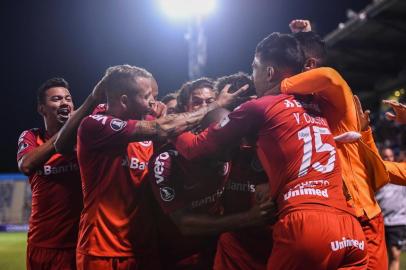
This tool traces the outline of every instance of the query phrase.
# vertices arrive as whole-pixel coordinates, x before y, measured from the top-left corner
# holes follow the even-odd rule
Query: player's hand
[[[406,105],[398,102],[394,100],[383,100],[383,103],[388,105],[391,106],[395,113],[396,114],[394,114],[390,112],[386,112],[386,118],[389,120],[393,120],[398,123],[401,124],[406,124]]]
[[[244,102],[250,98],[248,97],[241,97],[245,91],[249,88],[249,85],[247,84],[242,87],[235,92],[233,93],[229,93],[228,91],[231,86],[230,84],[227,84],[221,91],[216,100],[216,101],[220,107],[229,107],[233,105],[233,104],[240,103]]]
[[[271,198],[267,198],[269,199],[265,201],[252,207],[249,211],[250,217],[254,225],[255,224],[260,225],[264,225],[274,223],[276,219],[277,207],[273,200]]]
[[[270,199],[269,190],[269,184],[267,183],[262,184],[256,185],[255,190],[254,197],[257,204],[259,204],[265,202]]]
[[[365,131],[368,130],[370,122],[370,111],[368,110],[363,111],[361,103],[358,97],[359,96],[354,95],[354,99],[356,111],[358,116],[359,116],[360,122],[361,131]]]
[[[290,22],[289,26],[292,33],[304,32],[308,32],[312,31],[310,21],[308,20],[303,20],[295,19]]]
[[[160,101],[155,101],[152,105],[153,116],[156,116],[154,117],[159,118],[165,116],[167,113],[167,108],[165,104]]]

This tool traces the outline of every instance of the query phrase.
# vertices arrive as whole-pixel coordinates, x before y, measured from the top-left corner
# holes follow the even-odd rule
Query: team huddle
[[[406,185],[406,164],[383,161],[377,151],[367,117],[347,83],[336,70],[325,66],[326,48],[320,37],[309,29],[306,21],[296,20],[291,23],[292,34],[272,33],[257,44],[252,64],[252,77],[242,72],[216,79],[202,78],[187,82],[177,91],[157,101],[158,85],[152,74],[143,68],[128,65],[110,66],[81,106],[75,112],[67,81],[56,77],[45,82],[38,90],[38,112],[44,117],[45,129],[32,129],[24,131],[19,138],[17,158],[19,169],[29,177],[32,191],[32,210],[29,227],[27,251],[27,269],[253,269],[387,269],[388,265],[385,242],[383,216],[373,194],[387,183]],[[397,122],[406,124],[406,106],[393,101],[386,101],[395,109]]]

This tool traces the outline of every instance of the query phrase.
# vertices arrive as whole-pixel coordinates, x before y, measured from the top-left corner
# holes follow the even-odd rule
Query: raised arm
[[[190,159],[205,157],[220,154],[231,146],[235,146],[239,144],[242,137],[248,134],[256,134],[264,120],[264,115],[261,107],[257,106],[253,100],[242,105],[230,114],[218,124],[210,126],[209,128],[198,135],[195,135],[191,133],[184,133],[177,137],[173,142],[176,148],[185,158]]]
[[[103,99],[105,96],[105,92],[102,86],[102,79],[94,88],[92,92],[86,99],[82,105],[77,109],[64,125],[58,133],[57,137],[54,143],[55,149],[58,152],[62,154],[67,154],[72,152],[76,143],[76,138],[78,126],[79,126],[82,119],[86,116],[90,114]]]
[[[133,141],[152,140],[165,140],[169,138],[174,137],[197,126],[205,115],[210,111],[220,107],[226,107],[236,101],[242,93],[248,89],[248,85],[244,86],[234,93],[228,93],[229,85],[227,85],[220,93],[216,101],[203,108],[196,111],[176,114],[170,114],[155,120],[149,121],[138,121],[133,132]]]
[[[341,111],[346,109],[347,104],[353,104],[353,99],[351,90],[346,82],[336,70],[326,67],[314,69],[304,72],[283,80],[280,85],[281,93],[288,94],[297,94],[301,95],[312,94],[316,94],[320,96],[328,102],[337,110]]]

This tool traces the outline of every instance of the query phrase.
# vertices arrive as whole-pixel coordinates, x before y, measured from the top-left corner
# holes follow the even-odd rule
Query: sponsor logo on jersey
[[[163,201],[169,202],[173,200],[175,197],[175,190],[173,188],[169,187],[161,187],[160,190],[160,195]]]
[[[250,182],[249,181],[241,183],[239,182],[234,182],[231,180],[232,181],[228,181],[226,185],[226,190],[228,190],[238,192],[247,192],[254,193],[256,190],[256,186]]]
[[[127,124],[127,122],[121,120],[116,118],[115,118],[111,120],[110,125],[111,129],[115,131],[119,131],[123,129]]]
[[[328,191],[327,188],[323,189],[322,188],[330,185],[329,181],[325,180],[312,180],[310,181],[306,181],[298,184],[292,188],[286,193],[284,195],[284,200],[287,200],[294,197],[299,196],[311,195],[316,196],[327,198],[329,197]]]
[[[342,240],[338,240],[334,241],[331,242],[331,247],[332,251],[337,251],[341,249],[343,249],[347,247],[353,247],[357,248],[361,250],[364,250],[365,246],[365,244],[363,240],[359,241],[360,240],[349,239],[345,239],[347,238],[343,237]]]
[[[170,150],[171,151],[161,153],[158,157],[156,157],[154,165],[154,175],[156,182],[156,184],[159,184],[164,181],[164,177],[163,174],[164,170],[165,160],[169,159],[171,153],[176,156],[179,154],[177,153],[179,152]]]
[[[42,170],[37,171],[38,174],[47,176],[50,175],[54,175],[66,173],[70,172],[79,171],[79,167],[77,163],[73,162],[69,162],[67,165],[57,166],[44,165]]]
[[[223,193],[225,188],[220,188],[222,189],[219,189],[214,193],[210,195],[200,199],[192,201],[191,204],[191,209],[203,206],[208,204],[217,202]]]

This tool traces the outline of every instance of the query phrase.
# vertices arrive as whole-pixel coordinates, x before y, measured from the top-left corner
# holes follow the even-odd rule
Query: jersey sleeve
[[[187,207],[183,186],[180,179],[175,179],[174,168],[175,164],[175,160],[178,153],[174,150],[169,150],[160,153],[152,158],[149,163],[149,181],[155,198],[158,202],[161,208],[166,215],[174,211]]]
[[[385,166],[389,174],[390,182],[391,183],[399,185],[406,186],[406,162],[396,162],[384,161]]]
[[[310,70],[285,79],[281,83],[281,92],[285,94],[300,94],[298,95],[314,94],[320,97],[330,104],[331,109],[335,114],[339,113],[343,115],[354,106],[353,96],[350,88],[346,82],[338,72],[331,68],[323,67]],[[357,118],[352,120],[357,121]],[[329,111],[324,113],[330,113]]]
[[[35,132],[32,130],[27,130],[22,132],[18,140],[17,160],[18,161],[26,154],[28,153],[37,147],[38,147],[37,138]]]
[[[126,121],[110,116],[95,114],[97,115],[90,115],[83,120],[78,130],[78,139],[81,143],[82,147],[86,147],[90,150],[106,151],[113,152],[121,152],[126,149],[127,146],[130,141],[137,121],[135,120],[130,120]]]
[[[265,118],[263,108],[253,101],[245,103],[236,109],[217,124],[211,126],[200,134],[196,135],[189,132],[183,133],[174,140],[174,145],[181,155],[188,159],[207,157],[220,152],[229,146],[238,145],[241,139],[246,135],[258,132],[258,130],[263,123]]]

